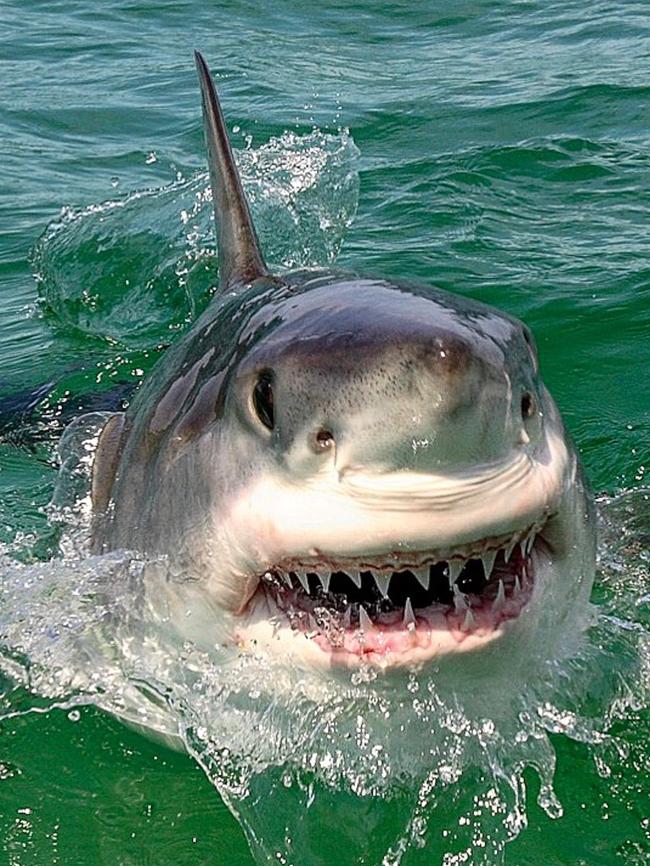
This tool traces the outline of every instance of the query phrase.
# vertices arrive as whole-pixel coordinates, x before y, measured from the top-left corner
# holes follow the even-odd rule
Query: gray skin
[[[547,562],[565,563],[561,595],[564,609],[589,591],[593,574],[593,533],[591,512],[577,456],[565,434],[556,407],[539,378],[536,352],[529,329],[515,318],[480,303],[433,288],[326,271],[293,272],[276,278],[265,267],[230,148],[216,93],[203,59],[197,54],[218,235],[220,289],[200,319],[159,361],[125,413],[112,416],[99,437],[93,476],[93,550],[126,548],[166,557],[172,581],[191,581],[210,597],[209,611],[223,622],[223,635],[234,634],[259,586],[260,575],[281,561],[323,561],[334,571],[339,563],[407,551],[437,550],[447,559],[488,539],[519,538],[529,525],[542,525]],[[506,486],[506,468],[526,465],[526,478]],[[256,402],[255,393],[271,382],[273,405]],[[460,490],[443,510],[440,489]],[[494,495],[477,480],[494,477]]]
[[[383,470],[458,470],[507,455],[521,429],[521,394],[530,393],[541,399],[529,331],[517,321],[482,304],[432,288],[330,273],[285,274],[282,282],[262,278],[216,298],[184,338],[170,348],[137,395],[124,418],[124,445],[109,512],[98,522],[95,537],[108,547],[139,547],[144,538],[149,552],[169,553],[183,547],[187,526],[200,523],[203,514],[229,507],[227,500],[267,463],[312,462],[316,436],[320,430],[330,431],[345,462]],[[276,429],[268,436],[251,409],[250,396],[260,373],[273,371]],[[240,459],[224,460],[223,453],[240,452]],[[529,426],[540,425],[535,416]]]

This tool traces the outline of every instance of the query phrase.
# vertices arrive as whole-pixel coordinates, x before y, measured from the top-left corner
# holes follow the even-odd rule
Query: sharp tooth
[[[291,578],[288,572],[280,572],[281,576],[286,585],[290,588],[294,587],[293,586],[291,579]]]
[[[462,627],[463,631],[467,631],[474,627],[475,623],[475,618],[470,609],[468,608],[466,612]]]
[[[534,544],[535,539],[535,535],[532,531],[531,533],[526,540],[526,554],[528,555],[532,549]]]
[[[448,577],[450,588],[454,589],[453,588],[457,579],[462,571],[465,563],[457,560],[449,560],[448,565]]]
[[[329,592],[329,588],[330,582],[332,576],[331,572],[322,572],[318,571],[317,575],[322,584],[324,590],[327,594]]]
[[[456,584],[454,584],[453,587],[454,605],[456,610],[462,612],[468,609],[467,601],[464,595],[460,590]]]
[[[372,629],[372,621],[370,618],[363,605],[359,605],[359,621],[360,627],[362,631],[366,632]]]
[[[348,605],[344,613],[342,620],[342,626],[348,630],[351,626],[351,607],[352,606]]]
[[[297,571],[293,573],[295,573],[302,586],[304,590],[308,595],[309,592],[309,585],[307,575],[304,571]]]
[[[514,589],[514,593],[517,594],[521,591],[521,585],[520,581],[519,576],[517,573],[515,576]]]
[[[524,557],[526,556],[526,542],[523,538],[519,543],[519,547],[521,552],[521,556]]]
[[[481,559],[483,566],[486,580],[489,580],[493,570],[497,552],[494,550],[490,551],[486,551],[482,556],[481,554]]]
[[[499,613],[503,609],[506,600],[505,591],[504,585],[502,580],[499,580],[499,584],[497,594],[492,604],[492,613]]]
[[[360,571],[356,570],[350,570],[346,571],[346,573],[357,588],[361,588],[362,579]]]
[[[425,566],[418,569],[410,569],[424,590],[428,590],[430,585],[430,571],[429,566]]]
[[[403,621],[405,626],[409,629],[415,628],[416,621],[410,597],[408,597],[405,604]]]
[[[516,540],[513,540],[508,547],[504,550],[504,561],[507,563],[509,560],[516,544]]]
[[[393,573],[377,572],[378,573],[373,572],[373,576],[381,594],[385,598],[388,594],[388,587]]]

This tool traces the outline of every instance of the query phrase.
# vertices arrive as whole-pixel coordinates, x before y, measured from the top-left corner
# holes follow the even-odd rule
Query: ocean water
[[[439,3],[315,2],[46,2],[4,0],[0,7],[0,189],[0,631],[19,650],[3,653],[0,671],[0,864],[39,866],[46,864],[295,864],[484,864],[590,866],[650,863],[650,277],[649,15],[644,2],[448,0]],[[145,670],[146,685],[174,682],[171,699],[189,755],[151,740],[109,715],[143,671],[90,653],[88,640],[120,616],[121,629],[137,628],[128,606],[135,564],[85,558],[62,529],[64,499],[81,477],[74,467],[57,482],[59,465],[71,453],[58,445],[64,425],[83,409],[101,411],[127,398],[162,352],[210,299],[216,264],[193,49],[202,50],[215,74],[267,259],[278,268],[338,264],[358,271],[421,280],[494,304],[526,320],[537,337],[545,377],[580,451],[599,503],[600,566],[586,641],[561,664],[543,663],[512,683],[484,670],[480,705],[471,711],[416,677],[406,680],[398,703],[374,680],[265,706],[246,669],[218,671],[190,653],[175,666]]]

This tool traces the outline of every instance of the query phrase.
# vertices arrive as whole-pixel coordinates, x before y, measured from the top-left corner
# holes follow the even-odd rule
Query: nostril
[[[332,432],[327,429],[320,429],[315,435],[314,440],[317,451],[325,451],[331,448],[334,444],[334,437]]]

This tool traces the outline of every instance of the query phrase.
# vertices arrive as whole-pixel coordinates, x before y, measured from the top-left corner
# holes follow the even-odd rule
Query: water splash
[[[583,743],[593,757],[594,776],[612,783],[618,797],[629,797],[615,768],[631,756],[621,730],[635,713],[650,707],[650,640],[647,628],[649,493],[644,490],[601,502],[601,577],[590,629],[565,658],[545,657],[542,647],[533,647],[529,657],[499,668],[489,655],[455,666],[384,678],[371,669],[335,676],[309,674],[264,657],[217,645],[210,653],[188,641],[181,624],[160,615],[159,597],[171,588],[164,561],[149,564],[123,551],[96,558],[86,555],[88,459],[102,416],[79,420],[60,445],[63,468],[50,513],[64,528],[59,558],[46,563],[22,565],[7,555],[0,564],[1,713],[6,715],[90,703],[184,747],[193,755],[241,823],[258,863],[380,864],[386,866],[439,862],[449,865],[502,863],[508,846],[525,835],[535,788],[537,807],[550,819],[561,820],[565,806],[554,787],[559,742]]]
[[[189,322],[206,303],[217,282],[211,195],[207,172],[179,179],[165,187],[135,192],[118,199],[80,208],[64,207],[58,219],[50,224],[34,249],[31,257],[42,305],[62,326],[133,348],[150,347],[167,340]],[[357,167],[358,150],[347,130],[335,135],[315,131],[305,136],[288,131],[260,147],[236,151],[236,158],[268,264],[279,268],[320,266],[332,263],[356,210],[359,181]]]

